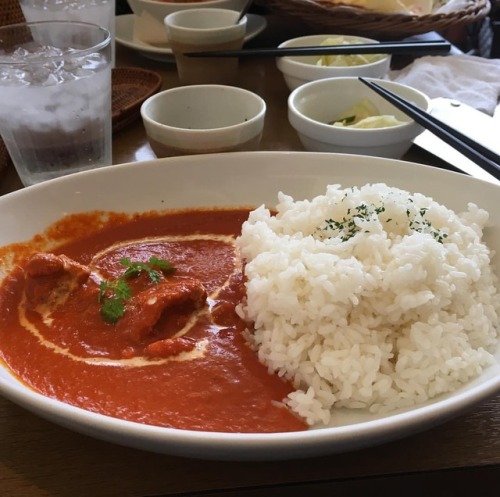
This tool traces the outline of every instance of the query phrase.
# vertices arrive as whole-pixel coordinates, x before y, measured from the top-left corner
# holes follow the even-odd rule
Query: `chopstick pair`
[[[372,43],[341,45],[290,47],[261,48],[232,50],[189,52],[182,54],[188,57],[225,57],[248,56],[272,56],[276,57],[289,56],[320,55],[374,54],[407,54],[412,55],[435,54],[445,54],[450,52],[451,48],[451,44],[443,40],[432,40],[428,41],[411,41],[389,42]]]
[[[372,81],[359,77],[358,79],[392,104],[423,127],[431,132],[461,153],[497,179],[500,180],[500,156],[486,147],[476,142],[467,136],[441,121],[412,103],[397,95],[391,91]]]

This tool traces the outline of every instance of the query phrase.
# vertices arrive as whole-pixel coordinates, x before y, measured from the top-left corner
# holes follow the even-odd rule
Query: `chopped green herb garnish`
[[[122,258],[119,263],[126,269],[121,276],[111,281],[104,280],[100,283],[98,297],[98,302],[102,304],[100,313],[104,320],[109,323],[115,323],[122,317],[125,312],[125,302],[131,298],[132,294],[131,290],[126,280],[137,276],[143,272],[147,273],[149,278],[153,283],[157,284],[161,281],[162,274],[175,270],[175,267],[168,261],[152,256],[148,262],[132,261],[128,258]]]
[[[138,275],[142,272],[146,272],[153,283],[158,283],[161,278],[162,272],[167,272],[173,270],[174,268],[168,261],[162,260],[152,256],[147,263],[139,262],[133,262],[128,258],[121,258],[120,263],[127,268],[123,276],[126,278],[134,277]]]
[[[424,218],[425,215],[428,209],[424,208],[419,210],[418,215],[414,215],[412,218],[407,211],[409,219],[409,228],[413,231],[417,232],[430,234],[435,240],[442,244],[444,241],[444,239],[448,237],[448,234],[440,230],[435,228],[430,221]]]
[[[356,119],[356,116],[354,115],[350,116],[348,116],[340,119],[329,122],[330,125],[332,125],[336,123],[340,123],[344,125],[348,125],[353,123]]]
[[[384,205],[377,206],[373,204],[362,203],[354,208],[348,208],[345,216],[339,220],[327,219],[324,222],[324,226],[318,228],[317,232],[321,238],[333,238],[338,237],[342,241],[346,241],[355,236],[362,229],[358,221],[367,221],[375,216],[378,216],[386,210]],[[425,217],[429,208],[418,208],[412,206],[406,209],[406,215],[408,219],[408,227],[411,231],[430,234],[438,243],[443,243],[448,236],[448,234],[434,227],[430,221]],[[385,223],[392,221],[392,218],[386,218]],[[408,198],[409,202],[413,202],[412,198]],[[365,233],[369,232],[364,230]]]
[[[352,209],[348,208],[345,216],[340,220],[329,219],[325,220],[325,226],[319,229],[324,232],[328,232],[329,238],[338,237],[343,241],[347,241],[360,231],[360,226],[356,223],[355,219],[366,220],[385,211],[385,207],[371,204],[362,203]]]

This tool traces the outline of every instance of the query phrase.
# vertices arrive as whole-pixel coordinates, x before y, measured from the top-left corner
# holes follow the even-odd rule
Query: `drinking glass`
[[[20,4],[25,18],[27,22],[33,22],[55,20],[75,21],[92,23],[102,26],[110,32],[111,36],[112,56],[113,65],[114,67],[115,53],[114,41],[115,35],[115,0],[20,0]]]
[[[63,21],[47,21],[41,22],[0,26],[0,132],[22,182],[27,186],[66,174],[112,164],[111,80],[111,59],[110,34],[106,29],[93,24]]]

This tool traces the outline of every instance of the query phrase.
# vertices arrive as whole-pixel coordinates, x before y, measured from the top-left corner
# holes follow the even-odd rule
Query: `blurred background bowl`
[[[134,15],[134,30],[133,34],[134,40],[145,43],[160,46],[168,44],[164,20],[167,15],[180,10],[199,8],[220,8],[241,11],[246,3],[246,0],[211,0],[177,1],[131,0],[127,0],[130,7]]]
[[[183,1],[165,1],[143,0],[127,0],[132,11],[136,16],[141,16],[145,11],[159,22],[163,23],[164,18],[169,14],[180,10],[196,8],[223,8],[241,11],[247,0],[205,0]]]
[[[276,61],[278,69],[282,72],[286,83],[290,90],[293,90],[299,86],[310,81],[327,78],[357,76],[375,78],[382,78],[387,74],[390,68],[391,56],[383,54],[381,58],[373,62],[358,65],[328,66],[316,64],[320,56],[292,56],[278,57]],[[329,38],[342,39],[349,43],[379,43],[379,41],[365,37],[333,34],[319,34],[290,39],[280,44],[279,47],[290,47],[313,46],[320,45]],[[348,60],[347,56],[342,56],[343,59]]]
[[[288,118],[291,125],[297,132],[304,147],[310,151],[343,153],[394,158],[401,158],[411,145],[413,141],[424,129],[360,81],[355,77],[325,79],[309,82],[295,89],[288,98]],[[338,116],[366,97],[378,110],[380,115],[392,115],[404,124],[389,127],[366,129],[353,128],[348,126],[342,127],[330,125]],[[389,81],[373,79],[377,83],[426,110],[430,108],[430,100],[425,94],[409,86]]]
[[[151,97],[142,104],[141,113],[150,145],[157,157],[164,157],[208,153],[254,150],[258,148],[263,131],[266,109],[265,101],[256,94],[240,88],[222,85],[190,85],[163,91]]]

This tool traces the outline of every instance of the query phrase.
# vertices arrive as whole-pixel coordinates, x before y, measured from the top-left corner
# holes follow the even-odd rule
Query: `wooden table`
[[[433,495],[498,495],[500,478],[500,395],[466,414],[431,430],[377,447],[344,454],[301,460],[274,462],[222,462],[186,459],[149,453],[114,445],[71,432],[35,416],[0,397],[0,497],[80,496],[91,497],[181,495],[239,496],[243,497],[305,495],[365,495],[368,491],[377,495],[420,496],[426,493]],[[240,85],[263,96],[268,104],[265,129],[261,150],[303,150],[294,131],[288,124],[286,100],[288,92],[273,59],[246,59],[240,63]],[[114,136],[114,163],[147,160],[155,157],[147,141],[141,121],[137,121]],[[118,47],[117,60],[119,65],[144,67],[162,73],[165,88],[178,85],[175,65],[150,60],[126,48]],[[297,22],[288,22],[270,17],[268,30],[251,44],[275,44],[293,35],[308,33],[310,29]],[[16,174],[11,168],[0,181],[0,194],[23,187]],[[418,150],[410,150],[405,159],[440,166],[444,165]]]

